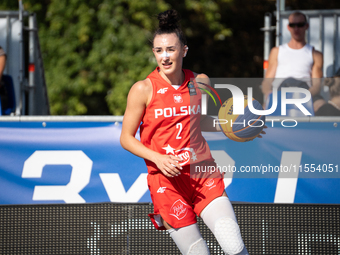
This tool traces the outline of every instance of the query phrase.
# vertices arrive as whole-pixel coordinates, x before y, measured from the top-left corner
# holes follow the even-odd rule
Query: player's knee
[[[209,255],[210,253],[206,243],[204,239],[202,238],[200,239],[191,245],[187,254],[188,255]]]
[[[217,240],[222,248],[224,252],[230,255],[234,255],[239,253],[243,250],[244,246],[244,244],[241,236],[240,229],[237,223],[232,219],[228,217],[223,217],[219,219],[215,222],[215,224],[214,233]]]
[[[209,255],[210,253],[207,245],[205,241],[202,237],[197,224],[196,223],[191,225],[184,227],[176,229],[171,229],[167,230],[170,235],[183,255]]]

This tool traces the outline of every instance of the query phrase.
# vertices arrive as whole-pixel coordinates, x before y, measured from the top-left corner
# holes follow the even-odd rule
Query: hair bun
[[[158,15],[159,25],[157,29],[154,34],[153,41],[154,42],[156,36],[158,35],[175,33],[179,39],[182,45],[186,45],[187,43],[186,39],[181,29],[180,22],[180,17],[176,10],[168,10],[159,14]]]
[[[168,10],[164,12],[163,12],[158,15],[159,24],[159,28],[163,30],[172,30],[177,29],[180,27],[179,22],[180,19],[178,14],[176,10]]]

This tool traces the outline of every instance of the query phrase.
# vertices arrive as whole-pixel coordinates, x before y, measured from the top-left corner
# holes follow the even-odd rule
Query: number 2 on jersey
[[[180,135],[182,131],[182,123],[177,123],[176,125],[176,129],[179,129],[177,134],[176,139],[182,139],[182,137]]]

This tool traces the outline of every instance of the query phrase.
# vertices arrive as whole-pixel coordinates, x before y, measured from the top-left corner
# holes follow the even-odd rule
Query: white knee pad
[[[248,254],[241,236],[240,229],[237,222],[232,205],[227,197],[222,196],[217,198],[210,203],[201,213],[201,217],[205,223],[210,229],[213,233],[224,252],[230,255],[241,254]]]
[[[208,249],[207,245],[204,239],[202,238],[200,239],[190,246],[189,250],[187,254],[188,255],[210,255],[210,253]]]
[[[219,218],[215,223],[214,230],[214,234],[217,240],[221,246],[224,252],[225,252],[230,255],[234,255],[239,253],[243,250],[244,246],[239,227],[237,223],[232,219],[228,217],[222,217],[224,218]]]
[[[193,224],[188,226],[176,229],[169,229],[168,232],[172,238],[183,255],[210,255],[210,253],[206,243],[202,237],[197,224]]]

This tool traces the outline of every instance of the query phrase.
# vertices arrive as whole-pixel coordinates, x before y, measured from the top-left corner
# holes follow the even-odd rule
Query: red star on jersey
[[[169,144],[165,147],[162,147],[162,149],[166,150],[166,154],[172,153],[170,154],[175,154],[174,151],[176,149],[172,148]]]

